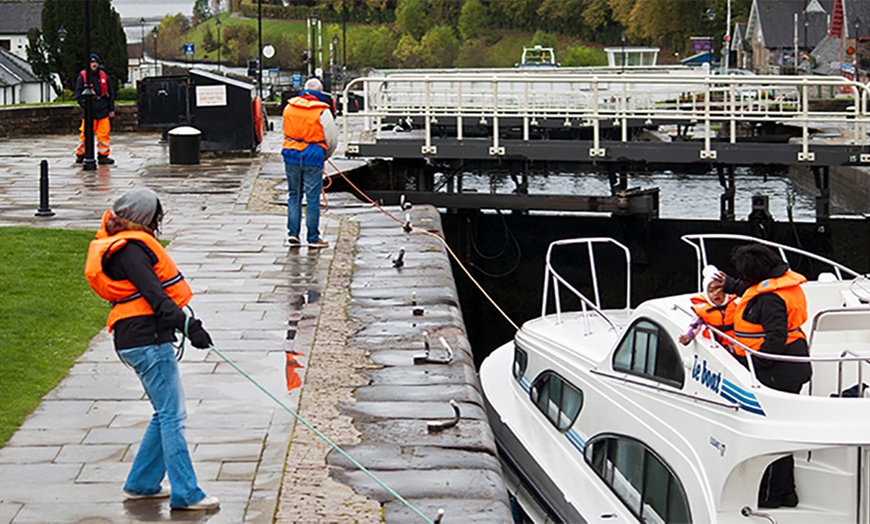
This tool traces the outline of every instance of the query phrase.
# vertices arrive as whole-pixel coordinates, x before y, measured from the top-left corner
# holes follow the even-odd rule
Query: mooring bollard
[[[40,206],[38,210],[34,215],[38,217],[48,217],[56,215],[51,209],[49,203],[49,180],[48,161],[44,159],[40,162]]]

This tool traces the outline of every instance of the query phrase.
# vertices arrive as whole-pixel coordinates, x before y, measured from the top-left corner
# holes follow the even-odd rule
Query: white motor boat
[[[479,370],[489,418],[519,502],[531,520],[571,522],[870,523],[870,393],[848,396],[862,380],[870,358],[870,282],[857,272],[805,251],[741,235],[688,235],[681,238],[695,249],[698,272],[709,263],[729,267],[728,247],[757,241],[775,248],[789,265],[809,278],[804,285],[810,315],[805,326],[814,375],[799,395],[769,389],[712,337],[697,337],[685,347],[676,341],[694,319],[689,293],[649,300],[630,310],[631,258],[628,248],[607,238],[562,240],[551,244],[547,254],[541,316],[525,323],[512,341],[488,355]],[[758,509],[759,483],[768,464],[793,453],[798,506]],[[598,280],[606,273],[608,280],[626,280],[602,290]],[[607,309],[601,305],[617,295],[620,308]]]

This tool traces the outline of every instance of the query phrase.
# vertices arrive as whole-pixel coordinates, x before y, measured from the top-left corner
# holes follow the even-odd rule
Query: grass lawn
[[[0,227],[0,349],[0,448],[4,445],[26,416],[33,411],[43,396],[64,378],[77,357],[83,353],[89,341],[104,325],[109,306],[88,287],[83,272],[85,256],[94,232]]]

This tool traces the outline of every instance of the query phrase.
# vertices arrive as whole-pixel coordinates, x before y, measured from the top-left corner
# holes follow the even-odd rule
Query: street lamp
[[[262,0],[257,0],[258,10],[258,60],[257,64],[258,68],[258,97],[262,102],[262,71],[263,55],[262,32]]]
[[[217,60],[218,70],[220,73],[221,65],[221,23],[220,16],[219,13],[216,17],[216,23],[218,43],[218,56]]]
[[[855,30],[855,81],[860,81],[859,77],[860,65],[860,43],[859,37],[860,31],[861,21],[860,17],[856,17],[854,22]]]
[[[622,31],[621,35],[622,49],[622,72],[623,74],[625,69],[626,63],[626,53],[625,48],[626,44],[627,36],[625,31]]]
[[[143,16],[142,18],[141,16],[139,23],[140,23],[141,36],[141,40],[143,45],[144,46],[145,40],[144,26],[146,22],[146,21]],[[144,48],[143,46],[143,57],[144,55]]]
[[[83,163],[83,170],[88,171],[96,170],[97,166],[95,155],[94,141],[93,102],[95,94],[91,83],[90,64],[88,64],[85,76],[85,83],[84,88],[81,93],[84,99],[84,129],[85,147]],[[90,0],[85,0],[84,4],[85,10],[85,33],[86,39],[85,46],[86,56],[90,56],[91,52],[90,39]]]
[[[157,26],[155,26],[152,31],[152,33],[154,40],[154,59],[155,71],[155,75],[157,75],[157,57],[158,37],[159,31]]]

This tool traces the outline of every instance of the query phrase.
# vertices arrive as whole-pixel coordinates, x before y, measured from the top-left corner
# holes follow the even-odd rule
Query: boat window
[[[535,379],[530,390],[530,397],[532,401],[559,431],[567,431],[573,424],[582,407],[583,401],[582,392],[552,371],[545,371]]]
[[[527,352],[519,348],[515,342],[514,347],[514,351],[513,374],[516,380],[520,380],[524,375],[528,362],[528,356]]]
[[[590,439],[585,449],[585,458],[587,463],[642,523],[691,523],[691,518],[684,490],[680,482],[667,466],[655,454],[639,441],[626,437],[611,435]]]
[[[613,357],[613,368],[618,371],[622,371],[649,378],[678,387],[682,387],[684,382],[684,371],[677,348],[669,335],[658,325],[646,319],[637,322],[627,330],[626,334]]]

